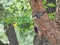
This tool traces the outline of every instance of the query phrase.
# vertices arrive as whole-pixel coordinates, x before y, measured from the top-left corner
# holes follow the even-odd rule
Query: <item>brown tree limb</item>
[[[60,40],[60,31],[59,33],[57,25],[54,21],[50,20],[50,19],[47,14],[46,12],[44,15],[39,18],[35,19],[34,18],[34,22],[38,25],[39,30],[41,28],[42,29],[42,33],[51,41],[52,44],[53,42],[53,45],[59,45],[60,41],[59,38]],[[41,11],[45,11],[44,6],[43,8],[42,0],[37,0],[37,2],[34,1],[36,0],[30,0],[30,2],[32,9],[32,14],[34,15],[39,12]]]
[[[12,24],[5,25],[7,24],[5,22],[4,24],[4,29],[6,30],[6,34],[10,43],[10,45],[19,45],[17,39],[16,35],[15,30]]]

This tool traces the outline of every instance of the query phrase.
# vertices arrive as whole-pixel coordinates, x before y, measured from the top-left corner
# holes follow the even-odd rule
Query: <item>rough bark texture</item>
[[[10,45],[18,45],[18,43],[16,35],[14,28],[12,24],[8,24],[10,25],[5,25],[4,28],[6,30],[6,34],[8,37],[8,39],[10,43]]]
[[[35,44],[33,45],[52,45],[52,43],[47,39],[49,38],[47,38],[43,35],[41,36],[36,34],[34,37],[33,43]]]
[[[57,0],[57,7],[56,11],[57,13],[56,18],[59,22],[60,20],[60,0]]]
[[[36,39],[39,38],[41,38],[41,41],[39,44],[41,43],[43,44],[40,44],[43,45],[52,45],[50,41],[49,43],[49,41],[44,35],[41,37],[36,37]],[[50,13],[56,12],[56,7],[51,7],[48,6],[47,10],[46,8],[46,12],[49,14]],[[46,0],[46,7],[47,5],[47,4],[52,3],[56,5],[56,0]],[[37,42],[39,42],[38,40]],[[43,43],[42,42],[43,42],[45,43]],[[34,43],[34,45],[35,45],[35,44]]]
[[[50,39],[49,40],[52,44],[53,45],[60,45],[60,32],[58,30],[58,26],[55,21],[50,20],[46,12],[44,15],[39,18],[35,19],[34,20],[35,24],[37,24],[38,28],[39,29],[41,28],[41,32],[40,34],[40,30],[39,31],[39,35],[42,36],[42,33],[46,38]],[[44,6],[43,8],[42,0],[30,0],[30,2],[32,9],[32,14],[34,15],[39,12],[41,11],[45,11]]]
[[[56,8],[56,16],[55,14],[56,18],[55,21],[57,24],[60,32],[60,0],[57,0],[56,5],[57,5]]]
[[[46,36],[42,34],[40,37],[39,32],[40,29],[40,34],[41,33],[41,29],[40,28],[39,31],[36,26],[34,28],[35,33],[36,33],[33,40],[34,45],[52,45],[52,43],[47,39],[49,38],[45,37]]]

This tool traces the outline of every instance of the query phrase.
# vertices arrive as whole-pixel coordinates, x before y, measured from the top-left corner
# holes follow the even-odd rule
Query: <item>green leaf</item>
[[[50,19],[54,20],[55,18],[54,13],[49,13],[51,14],[48,14],[50,18]]]
[[[55,7],[55,4],[51,3],[48,3],[47,6],[51,7]]]
[[[45,6],[43,7],[46,9],[49,7]]]

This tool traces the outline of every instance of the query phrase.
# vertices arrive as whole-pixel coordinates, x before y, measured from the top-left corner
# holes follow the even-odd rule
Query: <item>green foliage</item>
[[[54,17],[55,13],[51,13],[49,14],[48,14],[50,18],[50,19],[54,20],[55,19],[55,15]]]
[[[17,26],[15,28],[18,28],[16,29],[17,36],[20,44],[20,45],[32,45],[33,42],[32,41],[33,40],[33,35],[35,34],[33,33],[33,21],[32,21],[32,16],[31,15],[33,14],[31,13],[31,8],[29,3],[28,0],[2,0],[2,4],[3,6],[2,6],[3,8],[2,8],[3,10],[0,11],[2,15],[1,16],[3,17],[1,19],[0,21],[2,20],[2,22],[4,22],[6,23],[9,24],[9,23],[14,23],[15,22],[17,23]],[[27,42],[27,40],[30,40],[30,41]],[[2,35],[2,36],[4,36]],[[29,37],[31,37],[29,38]],[[1,11],[2,11],[2,12]],[[5,40],[5,39],[4,39]],[[31,39],[31,40],[30,39]],[[25,42],[25,43],[24,43]]]
[[[2,2],[2,6],[0,6],[0,23],[4,23],[4,22],[8,24],[10,23],[15,23],[16,22],[17,23],[17,26],[15,28],[16,29],[16,34],[17,34],[18,40],[20,45],[33,45],[32,39],[33,40],[34,32],[33,31],[35,30],[33,29],[33,21],[32,21],[32,11],[29,3],[28,0],[0,0],[0,2]],[[43,4],[44,4],[45,9],[47,9],[49,5],[50,7],[55,7],[55,5],[51,3],[47,4],[47,6],[46,6],[46,0],[43,0]],[[54,13],[49,14],[49,16],[51,19],[55,19],[55,17],[54,17]],[[3,36],[3,34],[1,33],[2,35],[0,35],[0,39],[3,39],[2,36]],[[7,40],[7,39],[5,39],[6,37],[4,37],[4,40]],[[5,34],[4,35],[5,36]],[[1,29],[2,30],[2,29]],[[0,31],[1,32],[1,31]],[[5,42],[6,42],[6,41]]]
[[[0,40],[5,43],[9,43],[8,39],[5,33],[5,30],[3,28],[3,24],[0,24]]]
[[[52,8],[57,6],[53,3],[48,3],[47,5],[46,0],[43,0],[44,8],[46,9],[50,7],[51,8]],[[51,18],[50,19],[54,20],[55,18],[54,14],[55,16],[55,12],[53,13],[51,13],[47,15]]]
[[[23,23],[19,26],[22,28],[29,28],[30,27],[30,23],[26,22],[21,22]]]
[[[48,3],[47,6],[51,7],[55,7],[55,4],[51,3]]]
[[[18,25],[19,27],[24,29],[25,28],[29,29],[32,23],[32,18],[31,20],[29,16],[29,18],[26,16],[21,16],[23,17],[18,17],[17,21],[18,23]]]

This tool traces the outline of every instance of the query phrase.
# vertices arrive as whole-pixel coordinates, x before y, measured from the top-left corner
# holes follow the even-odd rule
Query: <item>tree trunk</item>
[[[56,18],[55,21],[57,24],[60,32],[60,0],[57,0],[56,5],[57,5],[56,8],[56,16],[55,14]]]
[[[50,20],[50,19],[47,14],[46,12],[45,14],[44,14],[38,18],[36,19],[34,19],[35,24],[37,25],[38,29],[40,29],[41,29],[41,33],[40,34],[40,30],[39,30],[39,34],[41,37],[42,34],[46,36],[45,37],[49,39],[49,40],[52,44],[53,45],[60,45],[60,32],[58,30],[58,26],[55,21]],[[38,12],[45,11],[44,6],[43,8],[42,0],[30,0],[30,3],[32,8],[32,12],[33,16],[37,14]]]
[[[6,30],[6,34],[8,37],[8,39],[10,43],[10,45],[18,45],[18,43],[16,35],[14,28],[12,24],[6,25],[5,23],[4,28]]]
[[[34,37],[33,43],[35,44],[33,45],[52,45],[50,41],[49,43],[48,37],[47,39],[44,35],[40,37],[37,33]],[[51,13],[56,12],[56,6],[55,7],[51,7],[47,6],[49,7],[46,9],[46,11],[48,14]],[[56,1],[57,0],[46,0],[46,7],[47,5],[47,4],[52,3],[56,5]],[[34,28],[35,31],[36,34],[38,31],[35,30],[36,29],[36,26],[35,29]]]
[[[60,0],[57,0],[57,7],[56,11],[57,15],[56,14],[56,18],[60,23]]]

